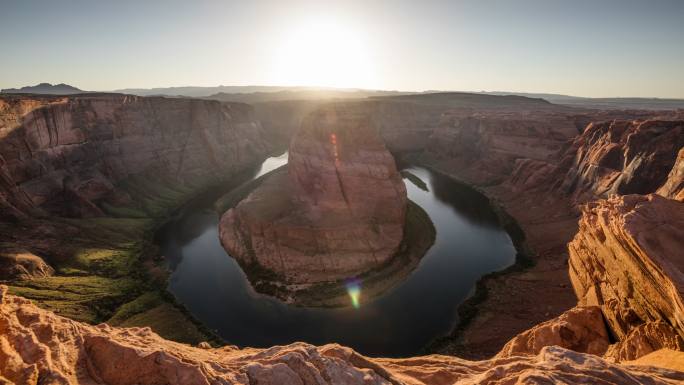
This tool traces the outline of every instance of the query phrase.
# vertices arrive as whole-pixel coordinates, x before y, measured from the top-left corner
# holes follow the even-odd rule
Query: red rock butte
[[[398,251],[403,237],[407,200],[406,189],[392,156],[385,146],[369,115],[338,105],[330,105],[313,112],[305,118],[300,129],[291,142],[287,170],[280,170],[271,175],[243,201],[223,215],[220,226],[220,236],[223,245],[238,262],[249,265],[256,264],[281,276],[289,283],[317,283],[335,281],[356,276],[384,264]]]

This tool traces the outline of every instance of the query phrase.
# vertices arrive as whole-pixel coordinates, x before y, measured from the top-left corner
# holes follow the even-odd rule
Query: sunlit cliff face
[[[284,32],[282,41],[278,47],[274,62],[274,83],[286,85],[299,85],[316,86],[372,88],[376,86],[373,72],[370,47],[366,45],[367,38],[359,28],[332,20],[312,20],[295,27],[291,32]]]

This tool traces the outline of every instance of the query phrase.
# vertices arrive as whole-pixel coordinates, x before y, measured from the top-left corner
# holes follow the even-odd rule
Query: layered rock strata
[[[497,355],[497,357],[509,357],[519,355],[536,355],[546,346],[559,346],[571,350],[600,356],[604,354],[610,345],[609,338],[600,308],[595,306],[576,307],[565,312],[558,317],[542,323],[518,335],[508,342]]]
[[[93,326],[70,320],[38,308],[25,299],[7,294],[5,286],[0,289],[0,384],[55,384],[66,385],[106,383],[112,385],[157,384],[199,385],[218,384],[365,384],[419,385],[508,383],[512,384],[585,383],[620,384],[677,384],[684,380],[684,372],[650,366],[625,366],[611,363],[595,356],[574,352],[557,347],[544,347],[537,355],[508,357],[476,362],[452,357],[435,355],[404,359],[367,358],[348,348],[333,344],[318,347],[301,343],[264,349],[240,349],[229,346],[214,349],[204,343],[197,347],[166,341],[146,328],[114,328],[104,324]],[[662,351],[666,358],[671,354]]]
[[[244,104],[174,98],[144,97],[116,94],[89,94],[72,96],[0,95],[0,279],[10,284],[12,291],[33,299],[41,306],[66,316],[88,322],[100,322],[115,317],[116,322],[125,322],[137,316],[169,338],[190,341],[209,338],[178,307],[168,301],[164,293],[166,270],[158,261],[164,260],[150,244],[151,230],[165,217],[195,194],[210,185],[240,178],[266,157],[271,148],[259,122],[254,119],[252,107]],[[131,301],[135,312],[117,315]],[[143,317],[148,312],[154,316]]]
[[[648,193],[657,191],[664,196],[677,197],[682,185],[681,161],[676,160],[681,147],[681,115],[668,112],[616,111],[575,111],[484,111],[464,116],[461,110],[444,114],[441,126],[436,131],[420,158],[435,168],[479,187],[505,209],[523,229],[524,235],[513,227],[517,243],[533,263],[533,267],[501,277],[488,277],[479,286],[488,293],[486,299],[477,306],[478,313],[464,328],[460,326],[451,343],[437,345],[438,351],[478,358],[490,357],[506,340],[537,323],[558,315],[575,305],[576,301],[567,273],[567,244],[577,233],[578,203],[607,196],[611,191]],[[602,170],[608,159],[619,152],[618,161],[613,168]]]
[[[587,204],[584,208],[578,234],[568,246],[570,253],[569,267],[570,277],[580,305],[600,306],[611,331],[618,340],[627,342],[612,354],[619,358],[632,359],[661,347],[681,349],[684,335],[684,244],[682,237],[684,226],[684,203],[653,194],[644,196],[636,195],[616,196]]]
[[[657,194],[683,202],[684,202],[684,146],[679,151],[677,158],[669,174],[665,183],[658,189]]]
[[[565,172],[562,183],[559,188],[562,193],[569,194],[575,202],[583,202],[599,198],[605,198],[612,194],[646,194],[658,191],[665,196],[675,198],[680,195],[683,183],[682,161],[678,155],[684,147],[684,120],[614,120],[589,124],[582,134],[577,137],[565,153],[559,167],[559,172]]]
[[[0,98],[0,217],[10,219],[45,213],[78,217],[102,215],[101,200],[122,201],[128,197],[116,194],[116,186],[127,177],[147,172],[158,178],[167,178],[179,183],[198,183],[200,179],[215,178],[243,168],[265,154],[268,149],[260,124],[253,118],[251,107],[245,104],[174,98],[144,97],[115,94],[97,94],[65,97],[35,96],[4,96]]]
[[[245,266],[257,265],[279,275],[283,282],[311,284],[350,278],[384,264],[396,253],[402,240],[406,211],[406,189],[392,157],[368,117],[336,105],[317,110],[307,117],[291,143],[287,170],[281,170],[264,182],[244,200],[223,215],[220,226],[221,244]]]

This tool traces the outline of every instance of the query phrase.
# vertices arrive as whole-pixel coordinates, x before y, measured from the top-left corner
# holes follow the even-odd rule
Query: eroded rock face
[[[383,264],[395,254],[402,240],[406,211],[406,189],[392,157],[368,117],[337,104],[315,111],[304,121],[302,127],[291,143],[287,170],[282,170],[271,176],[236,207],[223,215],[220,226],[221,243],[238,261],[249,266],[255,264],[282,276],[283,281],[293,283],[315,283],[350,278]]]
[[[145,172],[180,183],[196,183],[238,170],[256,161],[268,151],[260,125],[252,116],[252,108],[244,104],[175,98],[143,97],[115,94],[101,94],[64,97],[38,96],[1,96],[0,104],[0,217],[18,219],[38,212],[77,217],[102,215],[100,203],[103,199],[120,200],[128,198],[116,194],[116,185],[127,177]]]
[[[676,161],[669,174],[665,183],[659,189],[657,193],[666,197],[684,202],[684,146],[679,152]]]
[[[612,332],[618,340],[623,341],[628,338],[635,338],[634,333],[656,339],[665,336],[661,346],[672,346],[664,340],[671,339],[662,327],[656,328],[647,327],[636,333],[632,330],[647,322],[662,322],[668,325],[680,336],[684,336],[684,243],[682,236],[684,225],[684,204],[653,194],[644,196],[636,195],[616,196],[588,204],[584,207],[578,233],[568,246],[570,254],[569,267],[570,277],[580,305],[600,306]]]
[[[477,185],[488,185],[502,183],[512,172],[516,159],[529,159],[543,162],[550,156],[560,150],[564,142],[578,133],[578,126],[573,115],[544,111],[525,112],[495,111],[481,112],[453,111],[444,115],[439,127],[432,135],[425,153],[434,161],[443,163],[445,167],[458,169],[463,178]]]
[[[612,194],[644,194],[656,192],[660,188],[663,195],[674,198],[680,195],[682,187],[682,161],[678,160],[678,154],[684,146],[684,120],[667,120],[651,119],[634,121],[624,120],[614,120],[589,124],[581,135],[576,138],[565,154],[559,169],[566,173],[559,190],[568,194],[576,201],[582,202],[598,198],[605,198]]]
[[[613,191],[617,193],[657,193],[676,199],[682,188],[682,154],[677,159],[683,140],[681,115],[671,112],[621,111],[572,111],[552,110],[508,111],[482,110],[466,112],[455,110],[444,114],[440,127],[436,129],[420,158],[437,169],[477,186],[503,206],[515,219],[525,232],[523,245],[531,248],[530,256],[536,262],[534,267],[498,278],[487,278],[483,285],[489,293],[488,298],[478,306],[479,313],[449,346],[439,347],[441,351],[474,358],[489,357],[514,336],[538,323],[561,314],[577,302],[567,275],[567,243],[577,234],[578,204],[607,196]],[[608,168],[612,156],[618,154],[623,159]]]
[[[513,384],[582,383],[625,384],[676,384],[684,380],[684,372],[649,366],[623,366],[608,362],[600,358],[555,347],[544,347],[537,355],[512,357],[473,362],[453,357],[435,355],[404,359],[382,359],[365,357],[348,348],[333,344],[319,347],[298,343],[266,349],[240,349],[228,346],[220,348],[194,347],[164,340],[147,328],[115,328],[105,325],[91,326],[64,318],[36,307],[27,300],[7,294],[5,286],[0,289],[0,383],[81,385],[103,383],[114,385],[154,384],[186,385],[205,384],[317,384],[394,384],[481,384],[502,383]]]
[[[34,277],[44,277],[52,275],[55,270],[50,266],[40,257],[26,250],[14,248],[3,248],[0,252],[0,280],[24,279]]]
[[[626,336],[620,341],[610,346],[609,350],[606,352],[605,357],[617,362],[634,360],[642,357],[661,349],[667,349],[684,353],[684,339],[677,332],[674,328],[665,322],[658,321],[656,322],[647,322],[636,327],[630,330]]]
[[[569,310],[558,317],[538,325],[520,334],[507,343],[496,356],[501,358],[519,355],[537,355],[545,346],[558,346],[578,352],[599,355],[604,355],[610,343],[608,335],[600,308],[595,306],[588,307],[577,307]]]

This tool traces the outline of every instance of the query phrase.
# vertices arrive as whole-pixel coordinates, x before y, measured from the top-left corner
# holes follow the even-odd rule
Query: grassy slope
[[[148,175],[129,178],[120,186],[132,196],[136,198],[135,202],[122,206],[102,205],[109,216],[89,219],[51,218],[50,222],[78,228],[78,236],[63,241],[72,250],[71,257],[53,264],[56,271],[55,276],[12,282],[10,288],[11,292],[31,299],[39,305],[66,317],[91,323],[107,322],[113,325],[130,326],[148,326],[164,337],[184,342],[193,343],[215,338],[187,314],[166,291],[166,281],[149,274],[150,267],[159,269],[152,257],[156,255],[156,247],[151,241],[154,231],[176,209],[193,196],[197,190],[160,180]]]

